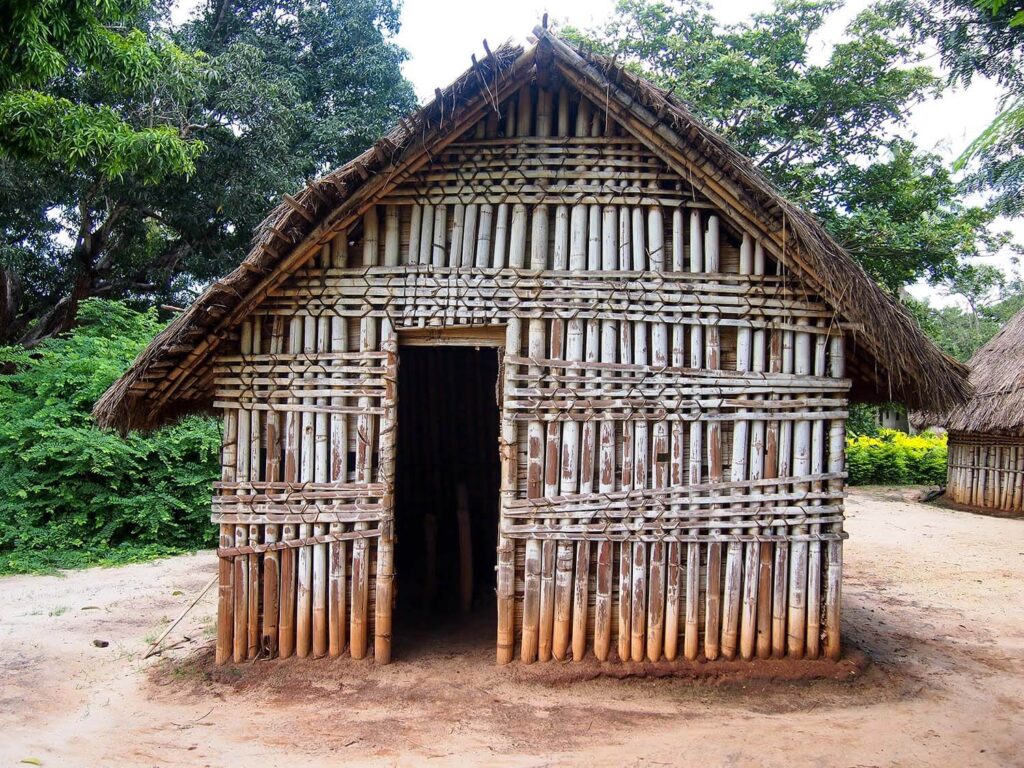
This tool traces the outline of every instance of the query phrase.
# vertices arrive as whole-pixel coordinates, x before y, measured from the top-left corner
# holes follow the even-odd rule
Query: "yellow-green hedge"
[[[947,436],[928,432],[912,436],[896,430],[880,429],[877,437],[864,435],[846,438],[847,468],[850,485],[878,484],[895,485],[941,485],[945,483],[947,460]]]

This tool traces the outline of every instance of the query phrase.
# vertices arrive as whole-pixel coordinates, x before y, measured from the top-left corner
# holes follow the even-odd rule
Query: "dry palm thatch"
[[[968,402],[952,409],[939,422],[950,431],[1024,436],[1024,310],[1021,310],[982,348],[969,361],[971,384],[976,392]]]
[[[849,358],[856,399],[881,401],[899,398],[914,408],[944,411],[964,401],[969,393],[965,368],[933,346],[899,302],[880,288],[811,215],[789,202],[748,159],[694,116],[683,104],[657,87],[603,57],[580,51],[545,29],[537,29],[539,44],[529,51],[506,44],[478,62],[422,109],[405,119],[367,152],[312,184],[277,207],[257,230],[255,246],[239,268],[209,289],[150,344],[123,377],[98,401],[94,413],[101,425],[124,429],[155,427],[181,413],[206,407],[210,401],[201,366],[246,310],[266,295],[274,276],[296,269],[312,252],[303,247],[372,203],[372,198],[402,178],[403,164],[429,153],[434,143],[465,128],[487,110],[498,108],[494,95],[501,84],[534,76],[534,68],[553,66],[635,135],[672,168],[684,174],[728,214],[764,234],[768,246],[786,269],[811,284],[834,309],[838,320],[853,333],[854,353]]]

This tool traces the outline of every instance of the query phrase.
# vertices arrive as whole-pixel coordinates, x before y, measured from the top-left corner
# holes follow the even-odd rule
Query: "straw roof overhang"
[[[994,434],[1024,437],[1024,310],[1021,310],[984,346],[969,361],[971,383],[975,391],[968,402],[951,410],[937,421],[949,431]]]
[[[679,100],[604,57],[579,50],[547,30],[537,28],[538,44],[529,50],[507,43],[477,62],[432,101],[408,117],[362,155],[284,200],[257,229],[254,247],[239,268],[215,284],[153,340],[123,376],[99,399],[93,413],[101,425],[124,430],[153,428],[184,413],[209,408],[210,394],[194,384],[218,345],[252,306],[315,253],[321,241],[355,222],[380,194],[411,175],[474,121],[484,116],[526,78],[554,71],[603,107],[670,167],[689,180],[727,215],[759,235],[767,250],[789,271],[812,286],[833,308],[849,342],[848,374],[854,381],[853,399],[868,401],[901,400],[911,407],[943,412],[966,400],[969,393],[965,367],[937,349],[895,298],[881,289],[811,215],[789,202],[749,160],[697,118]]]

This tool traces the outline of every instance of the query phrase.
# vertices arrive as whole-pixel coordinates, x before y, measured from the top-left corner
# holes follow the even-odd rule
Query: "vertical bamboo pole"
[[[645,657],[646,631],[647,575],[647,545],[639,536],[633,542],[632,571],[631,655],[634,662],[641,662]],[[649,441],[648,423],[642,418],[633,422],[633,465],[634,471],[633,488],[639,491],[648,487]],[[647,267],[647,254],[643,210],[635,207],[632,212],[632,250],[634,271],[645,271]],[[634,364],[647,367],[649,361],[647,323],[638,321],[633,323],[633,342]],[[642,517],[636,520],[639,526],[643,521]]]
[[[385,233],[384,266],[395,266],[399,265],[400,243],[399,211],[397,205],[387,205],[385,208]]]
[[[303,658],[309,655],[312,645],[312,615],[313,547],[305,544],[298,549],[298,574],[296,632],[296,655]],[[315,423],[314,414],[310,409],[314,404],[314,398],[303,396],[302,400],[299,480],[304,492],[314,479]],[[311,370],[316,347],[316,318],[306,315],[303,319],[303,351],[307,368],[303,378],[312,378]],[[301,523],[299,527],[300,538],[307,541],[312,534],[312,523]]]
[[[527,539],[525,550],[525,585],[521,656],[523,663],[531,663],[536,660],[539,649],[539,629],[541,609],[540,585],[542,564],[542,543],[537,539]],[[544,427],[542,421],[529,421],[528,426],[527,441],[527,498],[540,498],[543,494],[543,457]],[[544,358],[545,324],[544,320],[534,319],[529,321],[528,336],[528,348],[531,361]],[[539,377],[543,368],[537,363],[531,363],[529,370],[531,377]]]
[[[620,660],[624,661],[632,659],[633,575],[633,542],[627,538],[620,543],[619,574],[619,596],[618,623],[619,627],[618,650]],[[623,419],[621,442],[621,490],[628,492],[632,491],[635,478],[633,461],[634,433],[632,422]],[[624,320],[619,320],[619,357],[621,363],[632,365],[634,361],[633,350],[633,336],[631,322]],[[620,238],[622,234],[621,220],[620,216]],[[626,221],[630,218],[627,212]]]
[[[366,537],[354,539],[353,546],[352,576],[350,619],[350,650],[352,658],[359,659],[365,658],[368,648],[368,630],[367,621],[369,594],[370,543]],[[363,396],[358,399],[359,412],[356,421],[355,482],[361,484],[369,484],[372,480],[373,455],[375,442],[375,417],[368,413],[372,404],[369,397]],[[360,322],[360,352],[365,354],[377,350],[377,320],[372,317],[363,317]],[[367,523],[355,523],[354,530],[359,531],[367,530]],[[360,364],[370,368],[373,361],[364,358]]]
[[[735,659],[742,633],[745,642],[749,637],[749,651],[742,649],[745,658],[752,657],[754,616],[756,592],[756,568],[749,567],[749,554],[755,551],[754,544],[731,541],[727,545],[725,588],[725,607],[722,638],[722,652],[726,659]],[[737,411],[733,432],[730,479],[735,485],[730,494],[738,497],[744,494],[741,484],[748,479],[748,463],[750,422],[743,418],[746,409],[740,407]],[[737,348],[736,371],[743,373],[751,370],[752,343],[752,329],[740,326],[737,330]],[[744,233],[740,248],[739,274],[749,276],[753,271],[753,242],[749,234]],[[730,532],[735,536],[745,533],[742,527],[733,527]],[[743,515],[737,513],[733,520],[738,523],[743,523]],[[738,513],[742,510],[742,505],[736,505]]]
[[[264,554],[262,637],[261,648],[271,659],[278,654],[278,631],[280,580],[280,553],[272,548]],[[280,482],[282,450],[280,414],[271,408],[266,415],[266,447],[264,477],[268,484]],[[269,351],[273,361],[282,354],[284,347],[284,318],[276,315],[272,320]],[[264,542],[271,545],[277,543],[280,537],[280,526],[276,524],[266,524],[264,534]]]
[[[820,654],[822,602],[821,579],[821,543],[817,537],[821,532],[821,524],[811,524],[810,531],[812,538],[808,547],[806,652],[807,658],[816,659]],[[825,450],[824,421],[817,417],[811,423],[810,473],[816,476],[824,473],[823,463]],[[813,375],[818,379],[826,376],[826,347],[828,339],[826,333],[820,332],[814,335]],[[820,492],[823,488],[822,481],[813,481],[810,490]],[[822,506],[819,498],[811,501],[811,507]],[[824,321],[818,320],[819,330],[825,331]],[[813,508],[810,514],[816,514]],[[821,411],[820,407],[813,410]]]
[[[465,205],[460,203],[453,206],[453,219],[450,248],[450,252],[447,259],[448,266],[456,269],[460,267],[462,262],[462,253],[465,223]]]
[[[786,654],[788,602],[789,562],[790,544],[787,537],[776,543],[773,571],[772,656],[779,658]],[[780,478],[783,482],[775,487],[778,491],[788,491],[792,486],[792,420],[783,420],[777,424],[777,447],[773,461],[775,472],[772,476]],[[793,374],[793,332],[776,330],[773,335],[773,371],[781,370],[783,374]],[[777,534],[786,537],[791,533],[784,524],[776,528]],[[767,456],[771,457],[771,428],[770,424]],[[786,394],[782,399],[791,399]],[[776,361],[780,367],[775,366]]]
[[[255,659],[260,649],[260,601],[262,590],[260,578],[260,554],[248,555],[249,602],[247,612],[247,659]],[[260,480],[261,456],[261,426],[260,411],[255,409],[255,401],[249,415],[250,422],[249,459],[248,463],[250,483],[256,483]],[[253,316],[251,320],[252,328],[251,352],[255,356],[262,351],[262,325],[260,316]],[[256,544],[262,540],[263,532],[259,524],[250,524],[248,528],[248,542]],[[254,400],[257,392],[253,392]]]
[[[313,546],[312,615],[312,653],[317,659],[328,653],[328,573],[327,544],[317,544]],[[327,398],[319,397],[316,401],[318,408],[315,414],[314,432],[314,466],[313,481],[318,484],[326,484],[329,478],[330,464],[329,441],[329,418],[325,408],[328,403]],[[321,366],[330,344],[330,318],[326,316],[317,317],[316,348]],[[327,524],[317,522],[313,528],[313,535],[324,536],[328,530]],[[398,259],[397,241],[390,244],[386,235],[385,249],[394,248],[394,258]],[[397,226],[397,214],[393,225]]]
[[[385,487],[382,503],[384,517],[381,522],[381,533],[378,540],[374,632],[374,657],[376,662],[382,664],[389,663],[391,656],[394,565],[394,494],[397,403],[397,379],[398,351],[396,334],[390,319],[384,318],[381,322],[381,349],[386,355],[385,361],[386,375],[383,410],[380,422],[378,471],[378,482]]]
[[[842,540],[837,538],[828,542],[827,549],[827,570],[825,590],[825,628],[824,653],[829,659],[838,660],[841,652],[840,616],[842,569]],[[845,424],[841,418],[830,421],[829,438],[829,474],[841,474],[845,468]],[[837,335],[830,338],[830,373],[833,378],[843,378],[845,374],[845,365],[843,336]],[[829,480],[829,489],[834,492],[842,491],[844,481],[840,478]],[[842,534],[843,527],[841,522],[833,524],[831,532],[837,536]]]
[[[555,623],[553,654],[556,659],[563,660],[566,656],[571,632],[575,658],[580,658],[585,650],[588,575],[589,563],[589,545],[584,541],[574,542],[560,541],[556,574]],[[579,477],[579,421],[565,421],[562,426],[560,496],[570,496],[578,493]],[[570,319],[568,323],[565,356],[568,360],[582,362],[584,354],[584,327],[582,319]],[[577,366],[565,369],[571,374],[580,375],[583,370]],[[573,558],[587,549],[586,561],[580,562],[582,556]],[[577,568],[574,581],[574,559],[581,568]],[[567,524],[572,521],[564,518],[563,523]],[[577,640],[581,645],[577,649]]]
[[[665,574],[666,562],[665,543],[659,540],[650,544],[649,585],[646,648],[648,660],[659,661],[664,647],[666,600]],[[653,488],[663,489],[668,487],[669,453],[669,423],[663,420],[654,423],[650,479],[649,483]],[[648,268],[659,273],[664,272],[664,225],[662,209],[658,206],[651,206],[647,214],[648,254]],[[667,324],[660,322],[651,325],[652,354],[653,369],[660,371],[669,365],[669,329]]]
[[[515,541],[508,536],[509,521],[505,513],[508,503],[515,499],[518,488],[518,463],[517,459],[518,431],[516,422],[502,403],[501,482],[501,498],[502,508],[498,549],[497,590],[497,663],[504,664],[511,662],[514,654],[515,568]],[[505,357],[519,357],[521,343],[521,321],[512,317],[506,326]],[[503,396],[508,397],[517,367],[505,361]]]
[[[447,255],[446,247],[447,241],[447,206],[441,204],[434,207],[434,217],[432,230],[431,263],[434,267],[445,267]],[[364,265],[366,262],[366,254],[368,246],[364,240]],[[376,257],[376,250],[371,253]]]
[[[684,655],[687,660],[695,660],[699,652],[699,601],[701,546],[697,541],[687,542],[687,553],[684,632]],[[702,483],[703,423],[699,417],[689,423],[689,443],[688,480],[690,485],[698,485]],[[690,242],[689,259],[690,273],[700,273],[704,271],[704,254],[703,229],[699,211],[693,210],[690,216]],[[704,357],[703,328],[698,322],[690,325],[690,369],[702,369],[705,364]]]
[[[794,540],[791,546],[787,646],[788,655],[799,658],[804,655],[806,642],[808,542],[804,540]],[[795,422],[793,433],[793,474],[798,481],[794,485],[796,490],[805,493],[810,490],[809,484],[798,480],[810,474],[811,422],[807,419],[800,419]],[[805,332],[796,332],[794,339],[794,374],[803,377],[810,375],[812,367],[811,335]],[[807,526],[795,526],[792,533],[796,536],[805,536],[808,532]]]
[[[248,616],[250,596],[249,565],[249,556],[242,555],[234,557],[234,608],[233,659],[236,663],[248,659]],[[236,479],[240,485],[249,483],[251,424],[250,411],[246,409],[239,409],[237,421]],[[240,334],[240,349],[243,360],[252,355],[252,322],[247,320],[242,323]],[[234,546],[245,546],[248,542],[248,527],[240,522],[235,524],[234,539]],[[248,490],[238,489],[238,495],[248,495]]]
[[[473,267],[475,263],[476,253],[476,246],[478,242],[478,232],[479,206],[473,202],[465,206],[461,267]]]
[[[744,614],[741,627],[741,657],[748,661],[756,654],[763,659],[770,655],[771,587],[772,546],[770,541],[751,542],[746,545],[744,587]],[[753,483],[765,477],[765,420],[757,419],[750,426],[749,478]],[[765,330],[759,328],[752,331],[751,369],[756,373],[764,372],[766,368]],[[759,277],[765,274],[765,259],[761,243],[757,241],[754,245],[753,273]],[[759,485],[754,492],[763,493],[764,487]],[[757,533],[763,533],[759,525]]]
[[[516,204],[512,208],[512,214],[510,232],[510,238],[509,267],[519,269],[523,268],[525,264],[527,211],[526,205]]]
[[[491,240],[492,222],[494,215],[493,204],[483,202],[480,206],[475,255],[475,265],[478,269],[491,268]]]
[[[598,661],[606,661],[610,653],[611,641],[613,600],[612,594],[613,572],[613,543],[605,538],[598,542],[597,552],[595,595],[595,628],[594,651]],[[598,473],[600,493],[612,493],[615,489],[615,421],[605,418],[600,424]],[[602,363],[615,363],[617,331],[614,321],[601,320],[600,359]]]
[[[667,574],[664,652],[667,659],[672,662],[677,658],[680,632],[680,601],[685,593],[685,568],[681,567],[683,545],[677,540],[671,540],[667,548]],[[685,434],[684,423],[680,418],[670,422],[670,447],[669,486],[677,491],[685,486],[684,444]],[[683,272],[684,243],[682,207],[673,211],[673,272]],[[670,364],[675,370],[686,368],[685,347],[685,327],[679,323],[671,325],[671,351]],[[677,514],[681,509],[681,505],[673,503],[672,510]]]
[[[217,638],[215,661],[218,665],[226,663],[233,653],[234,607],[234,558],[220,556],[218,560],[218,601]],[[222,467],[221,480],[226,483],[234,483],[237,479],[237,429],[239,410],[230,408],[224,410],[224,422],[221,461]],[[230,524],[220,524],[219,548],[226,549],[234,546],[234,526]]]
[[[347,593],[347,549],[345,541],[332,541],[329,551],[329,654],[333,657],[339,656],[345,647],[346,609]],[[347,468],[348,458],[348,429],[347,414],[332,412],[330,422],[330,480],[336,484],[346,484],[348,476]],[[330,348],[333,353],[345,352],[348,346],[347,321],[345,317],[333,316],[331,320],[331,333]],[[333,396],[330,401],[333,408],[346,405],[347,398]],[[331,533],[337,535],[343,533],[343,524],[335,522],[330,525]],[[338,358],[332,358],[332,365],[340,365]]]
[[[493,246],[493,255],[491,267],[497,269],[503,269],[506,265],[506,256],[508,252],[509,236],[509,220],[510,208],[508,203],[500,203],[497,208]]]
[[[415,204],[411,206],[410,219],[410,233],[406,251],[405,263],[409,265],[417,265],[420,261],[420,235],[423,217],[423,210],[419,204]],[[334,267],[339,266],[336,259],[332,259]],[[339,237],[344,235],[340,235],[335,237],[335,241]]]
[[[720,650],[720,632],[722,607],[721,558],[721,543],[713,540],[708,543],[705,613],[705,655],[708,660],[716,660]],[[707,448],[708,480],[711,485],[721,484],[723,478],[721,430],[719,421],[708,421],[707,426]],[[720,268],[719,249],[719,221],[717,216],[711,215],[708,219],[705,237],[705,268],[708,273],[718,273]],[[711,315],[705,338],[705,368],[715,370],[721,367],[720,335],[716,315]],[[713,537],[720,534],[720,528],[712,528],[710,532]],[[719,506],[716,502],[711,509],[717,513]],[[711,495],[718,495],[721,490],[714,490]]]
[[[296,593],[296,549],[288,548],[281,551],[281,579],[279,625],[279,646],[281,659],[291,657],[295,647]],[[298,487],[301,434],[301,415],[297,410],[289,409],[285,414],[285,432],[284,479],[290,496]],[[289,320],[288,353],[298,358],[302,348],[303,324],[301,317],[295,316]],[[284,523],[282,537],[284,541],[295,540],[297,529],[295,523]],[[289,405],[298,404],[299,397],[289,397]],[[299,388],[293,383],[293,393]]]
[[[434,206],[429,204],[422,205],[422,218],[421,223],[419,245],[417,250],[418,254],[418,264],[429,266],[433,264],[434,223],[436,218]]]

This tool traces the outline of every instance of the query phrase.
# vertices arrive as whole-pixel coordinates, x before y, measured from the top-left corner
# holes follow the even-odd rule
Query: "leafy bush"
[[[0,574],[128,561],[197,548],[213,543],[213,529],[209,522],[210,483],[218,472],[219,428],[214,419],[190,418],[147,435],[133,434],[125,437],[97,428],[88,414],[95,401],[162,327],[153,311],[139,313],[117,302],[90,299],[79,309],[79,325],[67,336],[50,339],[30,350],[19,347],[0,347],[0,510]]]
[[[846,462],[850,485],[878,484],[891,485],[941,485],[945,483],[947,456],[947,436],[927,432],[913,436],[892,429],[879,429],[876,436],[862,435],[848,438]]]

